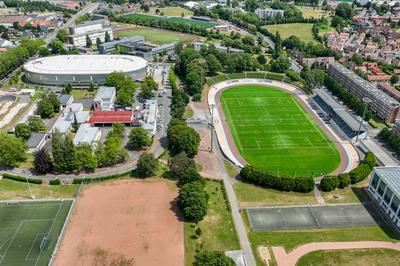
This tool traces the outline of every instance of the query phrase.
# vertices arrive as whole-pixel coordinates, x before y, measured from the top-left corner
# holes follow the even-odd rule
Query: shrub
[[[320,187],[322,191],[327,192],[334,190],[339,184],[339,180],[337,176],[324,176],[321,180]]]
[[[249,165],[247,165],[241,170],[240,174],[241,178],[251,183],[265,187],[283,191],[305,192],[309,192],[313,190],[315,185],[314,181],[312,177],[297,177],[277,176],[269,172],[258,169]]]
[[[369,152],[368,151],[365,155],[363,162],[364,163],[368,164],[371,169],[372,170],[376,165],[376,158],[374,154],[375,153]]]
[[[193,95],[192,100],[192,101],[197,102],[201,101],[201,93],[197,93]]]
[[[61,180],[57,178],[50,180],[49,183],[51,185],[60,185],[61,184]]]
[[[24,182],[27,183],[27,182],[35,184],[42,184],[42,180],[40,179],[26,178],[22,176],[14,175],[8,173],[4,173],[3,176],[3,178],[12,180],[20,182]]]
[[[75,184],[88,183],[103,181],[104,181],[117,178],[124,176],[125,176],[131,172],[129,170],[128,172],[124,172],[116,174],[106,176],[90,178],[74,178],[72,183]]]
[[[343,173],[338,175],[338,180],[339,182],[338,187],[342,189],[346,187],[350,184],[350,180],[349,175],[348,173]]]
[[[197,253],[194,259],[193,266],[234,266],[235,262],[229,257],[224,254],[224,252],[220,251],[202,251],[198,253]]]
[[[368,176],[371,171],[369,164],[363,163],[362,162],[359,166],[354,169],[349,173],[351,184],[355,184],[363,180]]]

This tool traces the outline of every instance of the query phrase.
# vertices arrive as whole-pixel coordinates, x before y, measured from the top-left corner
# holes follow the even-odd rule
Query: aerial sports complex
[[[350,142],[341,139],[329,128],[322,122],[308,104],[309,97],[299,89],[292,85],[282,82],[263,79],[240,79],[238,80],[229,80],[213,85],[208,92],[208,101],[210,109],[214,109],[213,122],[219,143],[226,157],[238,166],[242,167],[247,164],[260,168],[278,175],[297,176],[320,176],[339,173],[350,170],[358,164],[358,156]]]

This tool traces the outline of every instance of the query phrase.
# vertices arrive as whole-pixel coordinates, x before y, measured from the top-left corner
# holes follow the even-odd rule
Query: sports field
[[[72,203],[72,199],[62,201],[22,201],[18,203],[10,203],[0,202],[0,219],[1,223],[0,230],[0,265],[14,266],[29,265],[48,265],[59,235]],[[48,240],[44,240],[46,235]]]
[[[310,42],[316,42],[313,37],[312,34],[312,30],[313,24],[307,23],[290,23],[288,24],[281,24],[262,26],[265,28],[271,33],[275,35],[277,31],[279,32],[282,38],[282,39],[286,39],[292,35],[294,35],[298,37],[303,41],[307,43]]]
[[[288,93],[272,87],[252,85],[254,86],[237,86],[222,92],[221,99],[224,113],[237,148],[241,155],[249,164],[278,174],[316,176],[332,172],[340,165],[340,155],[334,144],[325,134],[319,126],[294,97]]]
[[[141,27],[131,28],[119,30],[114,32],[114,35],[118,37],[129,37],[137,35],[144,37],[146,41],[159,45],[174,42],[190,42],[196,40],[196,35],[193,35],[176,32],[163,30],[155,28]]]

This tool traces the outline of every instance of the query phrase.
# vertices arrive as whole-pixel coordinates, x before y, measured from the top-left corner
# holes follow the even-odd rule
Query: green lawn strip
[[[155,28],[141,27],[137,27],[139,28],[134,28],[122,30],[115,32],[115,35],[119,37],[129,37],[137,35],[144,37],[146,41],[159,45],[174,42],[191,41],[195,39],[193,35],[190,35],[182,33],[170,31],[163,30]]]
[[[73,95],[74,100],[86,99],[90,99],[95,97],[96,93],[95,91],[93,92],[89,92],[88,90],[82,89],[74,89],[71,91],[72,97]]]
[[[399,265],[400,259],[400,252],[395,250],[387,249],[354,249],[350,250],[327,250],[315,251],[308,254],[299,259],[296,265],[301,266],[321,265],[330,266],[337,266],[344,265],[360,266],[369,265],[369,266],[376,265]]]
[[[51,199],[70,198],[74,197],[74,195],[79,185],[47,185],[43,184],[39,185],[35,184],[30,184],[32,191],[33,195],[38,199]],[[29,187],[27,183],[19,182],[11,180],[6,179],[2,179],[0,182],[0,200],[25,199],[30,199]]]
[[[51,201],[21,202],[20,204],[8,205],[3,202],[0,206],[0,219],[2,223],[0,230],[0,242],[2,258],[1,261],[4,265],[45,265],[49,264],[50,259],[60,233],[73,200],[65,200],[63,201]],[[47,234],[49,237],[49,242],[47,248],[41,250],[42,241]]]
[[[369,200],[365,190],[360,185],[357,185],[353,186],[349,186],[343,189],[336,189],[330,192],[321,192],[323,199],[324,197],[325,203],[331,204],[352,203],[357,203],[364,202],[368,200]]]
[[[329,15],[330,14],[325,11],[320,9],[304,8],[300,7],[301,12],[303,13],[303,17],[306,18],[322,18],[323,16],[328,17]]]
[[[254,166],[276,173],[294,176],[303,175],[317,175],[329,173],[335,170],[340,163],[340,155],[336,148],[319,126],[297,101],[293,96],[288,93],[272,87],[256,85],[252,86],[238,86],[222,92],[221,101],[226,118],[234,140],[239,152],[247,162]]]
[[[277,205],[292,205],[311,204],[315,204],[317,203],[313,192],[308,193],[288,192],[277,191],[277,190],[263,188],[252,184],[246,183],[240,181],[234,184],[234,190],[240,205],[241,206],[254,206]]]
[[[232,163],[228,162],[229,161],[224,160],[224,165],[226,169],[229,176],[233,178],[237,176],[239,173],[239,172]]]
[[[183,116],[184,119],[188,119],[193,117],[194,113],[193,109],[188,105],[185,108],[185,110]]]
[[[291,23],[287,24],[280,24],[263,26],[271,33],[274,34],[278,31],[283,39],[285,39],[291,36],[292,35],[294,35],[298,37],[303,41],[307,43],[310,42],[316,42],[313,37],[312,34],[312,30],[313,24],[311,23]]]
[[[202,248],[206,250],[216,250],[223,251],[240,249],[240,247],[236,234],[230,210],[228,211],[224,198],[223,192],[221,189],[222,184],[220,182],[210,181],[206,181],[206,190],[209,196],[209,207],[207,216],[198,224],[198,227],[194,223],[185,223],[184,227],[185,233],[184,232],[185,242],[185,265],[192,265],[194,256],[195,256],[196,252]],[[197,238],[195,231],[199,227],[203,233]]]
[[[287,252],[289,252],[298,246],[309,243],[316,242],[333,242],[356,241],[381,241],[398,242],[398,238],[394,234],[389,227],[370,226],[370,227],[337,228],[331,229],[325,229],[290,231],[260,232],[249,232],[249,239],[255,251],[257,246],[283,246]]]

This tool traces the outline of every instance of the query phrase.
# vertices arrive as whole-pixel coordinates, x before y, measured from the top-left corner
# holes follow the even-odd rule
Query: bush
[[[3,178],[13,180],[15,181],[27,183],[28,182],[34,184],[42,184],[42,180],[40,179],[26,178],[22,176],[14,175],[8,173],[4,173],[3,176]]]
[[[339,180],[337,176],[325,176],[321,179],[320,188],[321,190],[325,192],[328,192],[334,190],[339,184]]]
[[[192,101],[197,102],[201,101],[201,93],[197,93],[193,95],[192,100]]]
[[[224,254],[224,252],[220,251],[202,251],[198,253],[197,253],[194,259],[193,265],[196,266],[234,266],[235,262],[229,257]]]
[[[365,155],[363,162],[364,163],[368,164],[371,169],[372,170],[376,165],[376,159],[375,155],[371,152],[367,152]]]
[[[140,156],[137,165],[137,170],[136,168],[139,177],[144,178],[152,176],[154,176],[158,167],[158,159],[154,158],[153,154],[144,152]]]
[[[247,181],[257,185],[282,191],[288,191],[301,192],[305,193],[313,190],[315,185],[314,181],[312,177],[300,177],[276,176],[270,172],[264,171],[248,165],[241,169],[240,177]]]
[[[338,187],[342,189],[346,187],[350,184],[350,180],[349,175],[348,173],[343,173],[338,175],[338,180],[339,182]]]
[[[359,166],[354,169],[349,173],[351,184],[355,184],[361,181],[362,181],[370,174],[371,170],[369,164],[363,163],[362,162]]]
[[[57,178],[50,180],[49,183],[51,185],[60,185],[61,184],[61,180]]]

